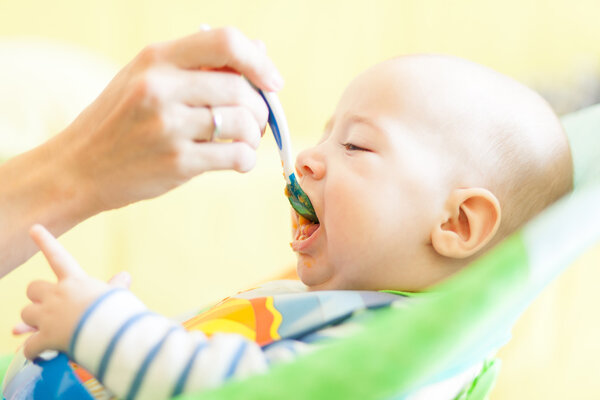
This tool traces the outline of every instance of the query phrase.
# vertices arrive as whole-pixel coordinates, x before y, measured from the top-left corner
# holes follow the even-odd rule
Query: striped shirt
[[[316,321],[309,323],[307,328],[298,328],[296,324],[291,327],[293,332],[286,337],[279,337],[266,345],[239,334],[218,332],[208,335],[198,330],[188,331],[179,323],[148,310],[145,305],[130,292],[123,289],[115,289],[105,293],[88,308],[78,323],[70,344],[70,357],[93,375],[117,397],[127,399],[158,399],[169,398],[181,393],[216,387],[231,379],[238,379],[267,371],[271,364],[292,360],[300,354],[310,351],[332,338],[344,337],[356,331],[360,326],[350,323],[338,324],[339,320],[351,316],[357,307],[353,305],[344,310],[337,306],[329,320],[336,322],[334,326]],[[241,300],[274,295],[297,293],[302,300],[305,288],[300,282],[288,281],[277,281],[238,295]],[[385,294],[374,292],[364,293],[374,293],[380,297]]]
[[[355,333],[365,326],[374,314],[364,310],[386,306],[405,307],[405,297],[387,293],[360,291],[325,291],[308,293],[299,281],[275,281],[227,299],[215,307],[181,324],[148,310],[131,292],[123,289],[115,289],[107,292],[95,301],[86,311],[79,322],[70,343],[70,356],[99,380],[105,387],[93,380],[85,383],[88,390],[93,387],[97,398],[111,398],[111,393],[122,399],[167,399],[185,392],[195,392],[219,386],[227,381],[266,372],[273,363],[292,361],[299,355],[316,349],[331,340],[343,338]],[[398,398],[404,400],[446,400],[454,398],[475,379],[481,370],[483,363],[478,362],[444,374],[415,392]],[[235,323],[235,318],[217,326],[242,333],[226,333],[214,328],[214,314],[222,315],[228,306],[239,319],[255,325],[255,331],[246,332],[244,326],[229,329],[228,324]],[[258,308],[266,304],[264,311],[271,312],[275,318],[265,318]],[[205,330],[194,330],[194,323]],[[261,302],[270,297],[276,301]],[[254,314],[248,319],[247,311]]]

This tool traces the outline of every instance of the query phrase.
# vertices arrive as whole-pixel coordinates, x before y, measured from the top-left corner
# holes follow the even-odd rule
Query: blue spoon
[[[265,92],[259,89],[258,92],[264,100],[267,105],[269,111],[268,122],[278,147],[280,156],[282,162],[286,184],[286,189],[285,193],[291,205],[297,213],[314,223],[319,223],[318,219],[309,198],[298,183],[294,172],[291,143],[289,131],[283,109],[276,94],[272,92]]]

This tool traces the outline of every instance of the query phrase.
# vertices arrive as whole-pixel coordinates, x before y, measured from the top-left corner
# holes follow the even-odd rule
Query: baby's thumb
[[[129,289],[129,288],[131,284],[131,277],[129,273],[125,271],[121,271],[109,279],[108,284],[111,286],[115,287],[119,287],[127,289]]]

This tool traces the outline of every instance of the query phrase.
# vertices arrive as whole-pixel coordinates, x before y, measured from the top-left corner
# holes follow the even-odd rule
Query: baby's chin
[[[307,287],[309,291],[320,290],[335,290],[336,288],[330,276],[327,272],[327,268],[321,265],[318,261],[307,255],[300,254],[298,255],[297,268],[297,274],[300,279]]]
[[[298,276],[303,284],[307,286],[308,291],[329,290],[352,290],[354,288],[338,276],[337,277],[332,273],[332,269],[325,263],[319,263],[319,261],[301,255],[298,257],[297,270]]]

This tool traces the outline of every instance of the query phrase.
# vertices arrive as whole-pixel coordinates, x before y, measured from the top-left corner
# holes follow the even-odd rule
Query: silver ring
[[[209,106],[210,113],[211,111],[212,120],[214,128],[212,133],[211,136],[210,141],[214,141],[218,139],[221,133],[222,125],[222,114],[213,108]]]

